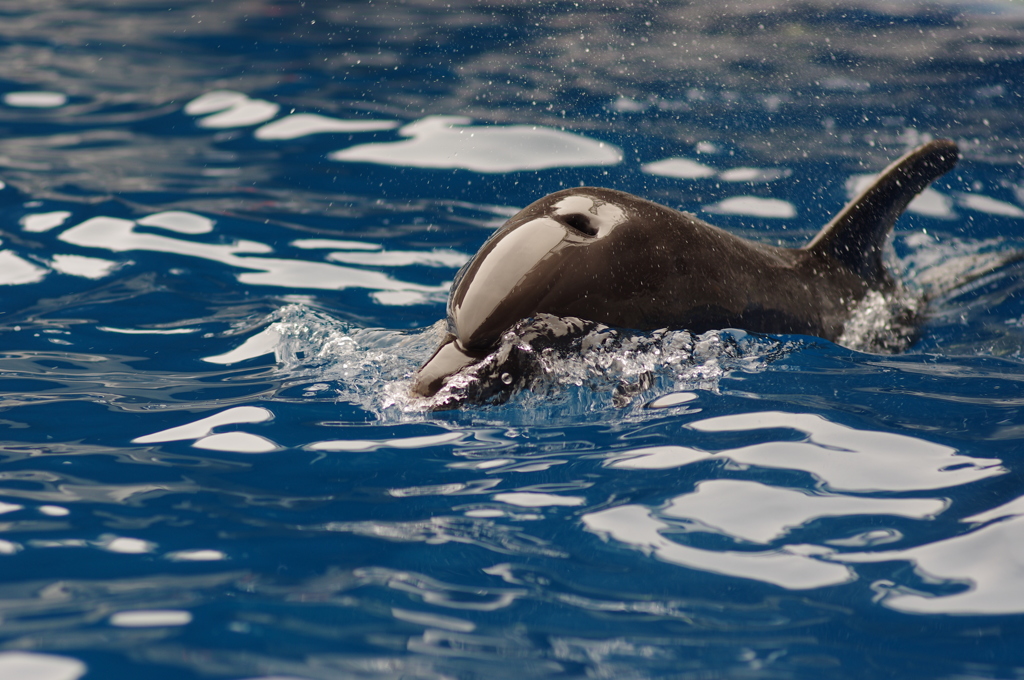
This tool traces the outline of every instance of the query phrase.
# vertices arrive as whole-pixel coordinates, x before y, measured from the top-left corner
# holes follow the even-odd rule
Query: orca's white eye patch
[[[593,196],[585,195],[566,196],[553,205],[554,212],[553,217],[566,226],[580,233],[592,236],[604,236],[613,228],[626,220],[626,211],[619,205]]]

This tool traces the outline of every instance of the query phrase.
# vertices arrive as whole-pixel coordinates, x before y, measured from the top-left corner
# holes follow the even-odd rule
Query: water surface
[[[755,3],[309,2],[24,2],[0,6],[0,293],[0,676],[7,678],[620,678],[1008,678],[1024,671],[1024,502],[1021,495],[1024,310],[1021,266],[996,264],[1024,248],[1024,171],[1021,167],[1024,16],[1018,3]],[[587,184],[632,191],[767,243],[802,245],[874,173],[915,144],[937,136],[957,140],[965,159],[912,205],[899,223],[889,258],[910,291],[939,290],[918,341],[903,354],[881,354],[851,335],[841,345],[803,336],[613,332],[601,351],[549,358],[549,372],[505,403],[430,413],[405,397],[410,375],[436,345],[452,277],[507,216],[552,190]],[[865,332],[879,330],[882,308],[863,318]]]

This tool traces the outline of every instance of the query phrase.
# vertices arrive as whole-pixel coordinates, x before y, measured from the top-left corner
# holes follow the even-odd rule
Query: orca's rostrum
[[[883,265],[882,248],[897,218],[916,195],[957,163],[960,154],[954,142],[938,139],[913,150],[889,166],[805,246],[797,249],[777,247],[740,238],[692,216],[620,191],[585,187],[563,190],[541,198],[508,220],[457,275],[448,301],[448,331],[440,346],[414,377],[412,393],[426,398],[437,393],[449,377],[485,357],[497,346],[503,334],[521,320],[540,314],[577,318],[617,327],[646,331],[663,328],[684,329],[698,334],[713,329],[736,328],[763,333],[797,333],[838,340],[856,305],[871,291],[889,292],[896,284]]]

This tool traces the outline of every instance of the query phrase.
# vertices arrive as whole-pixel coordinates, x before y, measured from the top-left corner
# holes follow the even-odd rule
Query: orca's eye
[[[597,236],[598,230],[587,215],[580,213],[570,213],[556,216],[563,224],[572,229],[581,233],[592,236]]]

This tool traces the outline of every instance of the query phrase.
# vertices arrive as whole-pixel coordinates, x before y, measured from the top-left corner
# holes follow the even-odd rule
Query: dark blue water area
[[[1024,674],[1024,357],[1024,155],[1024,13],[1018,2],[445,2],[11,0],[0,5],[0,678],[8,679],[691,678],[1015,678]],[[459,269],[512,213],[557,189],[590,184],[633,192],[762,242],[799,247],[884,166],[917,144],[944,136],[961,146],[962,162],[914,202],[898,223],[887,260],[906,288],[900,299],[867,300],[840,343],[805,336],[605,330],[591,350],[555,354],[506,401],[432,412],[407,393],[412,375],[440,341],[449,285]],[[905,352],[879,351],[894,336],[893,309],[926,298],[919,335]]]

